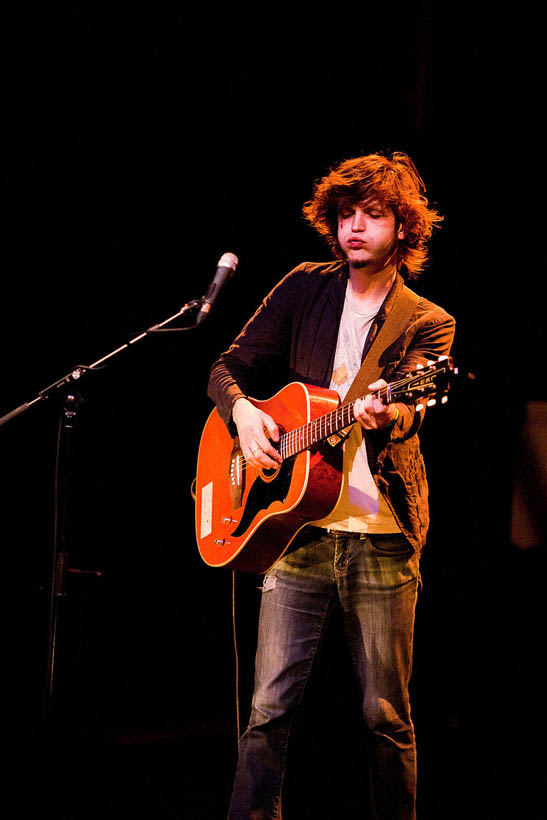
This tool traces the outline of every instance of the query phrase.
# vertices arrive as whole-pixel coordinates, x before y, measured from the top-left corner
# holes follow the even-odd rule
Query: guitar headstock
[[[424,403],[431,407],[439,400],[444,404],[448,399],[448,393],[458,371],[454,366],[452,357],[442,356],[435,362],[431,361],[404,376],[389,385],[389,401],[401,401],[407,403],[416,403],[416,409],[423,409]]]

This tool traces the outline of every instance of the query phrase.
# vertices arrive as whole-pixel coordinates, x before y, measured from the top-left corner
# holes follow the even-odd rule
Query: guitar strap
[[[380,378],[386,363],[382,361],[383,355],[389,346],[402,334],[415,310],[420,298],[416,293],[404,285],[397,296],[391,310],[377,334],[363,362],[344,399],[344,404],[350,403],[356,399],[367,394],[368,390],[368,385]],[[350,431],[351,427],[334,434],[327,440],[334,447],[346,438]]]

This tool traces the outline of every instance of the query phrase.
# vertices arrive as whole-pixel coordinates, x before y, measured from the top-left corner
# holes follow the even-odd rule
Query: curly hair
[[[303,207],[303,214],[320,235],[324,236],[335,256],[343,256],[337,240],[339,211],[346,206],[376,200],[383,205],[391,208],[399,225],[404,230],[404,239],[399,240],[397,252],[398,269],[404,268],[409,279],[417,277],[421,272],[427,260],[427,244],[433,229],[438,227],[443,218],[437,211],[430,207],[425,194],[425,186],[411,158],[403,152],[394,152],[386,155],[377,153],[346,160],[333,169],[315,184],[312,197]]]

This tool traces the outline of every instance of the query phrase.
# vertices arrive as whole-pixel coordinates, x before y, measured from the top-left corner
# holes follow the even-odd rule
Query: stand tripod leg
[[[54,705],[56,666],[62,604],[67,595],[67,581],[70,540],[69,536],[70,522],[70,503],[72,455],[73,440],[78,411],[83,401],[79,395],[71,392],[67,395],[60,415],[55,478],[55,524],[53,554],[52,558],[47,670],[44,683],[43,716],[47,722],[52,718]]]

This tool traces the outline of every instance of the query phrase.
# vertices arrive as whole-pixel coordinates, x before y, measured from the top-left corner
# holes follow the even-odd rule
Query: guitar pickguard
[[[238,537],[244,534],[257,514],[262,510],[266,510],[271,504],[277,501],[283,503],[289,490],[295,460],[291,458],[283,462],[276,475],[266,481],[258,476],[249,491],[242,518],[237,528],[233,531],[232,536]]]

